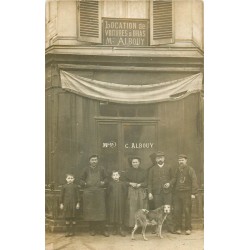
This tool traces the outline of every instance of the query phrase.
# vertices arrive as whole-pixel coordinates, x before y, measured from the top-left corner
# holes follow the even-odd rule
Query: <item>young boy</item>
[[[60,205],[60,209],[64,210],[64,214],[66,223],[66,233],[65,237],[72,236],[73,236],[75,232],[75,228],[76,220],[75,221],[76,215],[76,209],[79,209],[80,205],[80,199],[78,186],[74,183],[74,175],[72,174],[66,174],[66,179],[67,183],[66,184],[62,186],[61,193]]]
[[[115,236],[118,232],[121,236],[125,237],[126,235],[124,231],[123,230],[124,219],[125,209],[125,204],[127,197],[127,185],[126,183],[121,181],[119,172],[117,170],[113,170],[111,175],[112,179],[109,183],[107,191],[108,191],[108,213],[109,223],[113,225],[113,233]]]

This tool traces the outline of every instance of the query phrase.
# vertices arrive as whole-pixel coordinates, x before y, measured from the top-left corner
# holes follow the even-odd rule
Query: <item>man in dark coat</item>
[[[149,169],[148,178],[148,192],[149,200],[152,200],[154,205],[154,209],[155,209],[163,205],[172,205],[172,189],[174,181],[174,174],[172,170],[169,166],[166,165],[165,160],[165,154],[162,152],[158,151],[155,155],[155,163],[153,167]],[[168,216],[166,221],[167,227],[169,231],[173,232],[173,226],[172,215]]]
[[[165,157],[164,153],[160,151],[156,153],[155,158],[156,164],[149,170],[148,179],[148,185],[149,199],[154,201],[154,207],[157,208],[163,205],[171,205],[172,201],[172,196],[173,176],[174,178],[173,173],[171,168],[165,164]]]
[[[104,236],[108,237],[109,233],[107,232],[105,224],[106,218],[106,202],[105,200],[106,196],[106,192],[105,187],[107,183],[107,175],[103,167],[98,165],[98,155],[93,155],[89,157],[89,166],[85,168],[80,179],[80,183],[84,189],[83,194],[83,215],[85,221],[89,221],[90,231],[90,235],[94,236],[96,234],[97,228],[101,229]]]
[[[191,213],[192,199],[194,199],[198,191],[197,178],[194,169],[187,164],[187,155],[181,154],[178,158],[179,167],[176,172],[174,180],[175,184],[174,185],[174,209],[176,228],[176,233],[181,235],[182,221],[182,213],[185,212],[185,233],[190,236],[191,232]]]

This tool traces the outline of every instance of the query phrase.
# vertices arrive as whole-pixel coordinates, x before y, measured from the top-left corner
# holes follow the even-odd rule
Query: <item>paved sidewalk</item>
[[[167,233],[163,232],[164,239],[161,239],[147,231],[147,235],[148,241],[144,241],[141,234],[136,234],[135,236],[136,240],[131,240],[129,235],[125,237],[111,235],[110,237],[105,237],[101,235],[91,236],[86,232],[77,232],[76,236],[70,237],[65,237],[63,233],[46,233],[46,250],[129,250],[127,249],[138,250],[164,250],[203,250],[204,240],[204,230],[194,230],[191,235],[179,235]]]

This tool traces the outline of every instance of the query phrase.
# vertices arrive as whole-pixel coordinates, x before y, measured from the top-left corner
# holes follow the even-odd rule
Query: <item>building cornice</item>
[[[204,69],[201,67],[176,67],[171,66],[165,67],[164,66],[158,67],[153,67],[147,66],[149,67],[131,66],[116,66],[94,65],[88,65],[68,64],[58,64],[58,68],[64,70],[92,70],[111,71],[121,71],[140,72],[187,72],[198,73],[202,71]]]
[[[111,56],[134,57],[165,57],[172,58],[170,57],[179,58],[198,58],[203,59],[203,52],[199,48],[189,47],[142,47],[130,48],[132,47],[118,47],[96,46],[82,46],[60,45],[53,45],[46,49],[45,54],[47,55],[51,54],[55,54],[59,55],[61,54],[76,55],[99,56]]]

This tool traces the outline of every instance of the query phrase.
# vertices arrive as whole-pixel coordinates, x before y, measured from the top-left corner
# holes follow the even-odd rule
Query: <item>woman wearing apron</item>
[[[141,161],[142,160],[138,157],[133,157],[129,159],[131,167],[129,169],[126,173],[125,176],[125,180],[128,184],[129,185],[128,192],[127,204],[125,225],[129,227],[133,227],[135,223],[135,219],[134,216],[136,211],[143,208],[148,209],[147,190],[146,192],[147,182],[147,174],[146,170],[145,170],[140,167]]]

